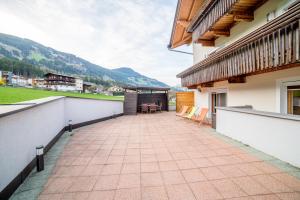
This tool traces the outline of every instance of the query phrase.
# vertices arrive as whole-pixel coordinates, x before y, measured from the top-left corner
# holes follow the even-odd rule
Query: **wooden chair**
[[[141,112],[144,113],[148,113],[148,105],[146,104],[142,104],[141,107]]]
[[[157,110],[157,105],[153,104],[150,104],[149,107],[149,111],[150,113],[158,111]]]
[[[191,118],[192,120],[200,123],[201,125],[203,123],[205,119],[208,112],[208,108],[202,108],[200,113],[198,115]]]
[[[187,111],[189,107],[187,106],[183,106],[180,112],[175,114],[177,115],[175,116],[183,116]]]
[[[157,104],[157,111],[161,112],[162,110],[162,104],[161,102],[158,106]]]

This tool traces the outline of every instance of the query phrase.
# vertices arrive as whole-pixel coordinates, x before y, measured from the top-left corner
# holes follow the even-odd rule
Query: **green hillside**
[[[108,96],[100,94],[84,94],[86,93],[80,94],[82,93],[68,92],[48,91],[36,89],[20,88],[4,87],[0,87],[0,104],[8,104],[20,102],[25,101],[53,96],[62,96],[77,97],[94,99],[109,100],[117,100],[122,101],[124,97],[112,96]]]

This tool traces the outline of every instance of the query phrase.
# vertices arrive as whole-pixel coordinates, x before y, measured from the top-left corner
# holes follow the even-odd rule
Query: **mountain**
[[[10,35],[0,33],[0,57],[5,57],[11,59],[15,59],[31,65],[45,72],[54,72],[62,74],[79,76],[80,77],[87,81],[94,82],[99,84],[116,85],[150,86],[157,87],[167,87],[168,85],[155,79],[142,75],[127,67],[123,67],[114,69],[110,69],[91,63],[88,61],[69,53],[61,52],[28,39],[25,39]]]

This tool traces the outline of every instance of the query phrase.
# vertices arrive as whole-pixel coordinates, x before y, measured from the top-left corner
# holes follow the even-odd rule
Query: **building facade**
[[[184,44],[192,43],[194,65],[177,75],[181,80],[183,86],[194,89],[196,106],[209,108],[209,118],[216,112],[216,106],[243,106],[248,105],[257,110],[287,114],[300,115],[299,108],[300,95],[299,34],[299,1],[289,0],[272,0],[264,1],[250,0],[244,1],[240,0],[214,1],[208,0],[204,1],[198,0],[190,1],[180,0],[178,4],[170,45],[172,49]]]
[[[194,93],[196,107],[209,109],[208,118],[217,132],[232,138],[300,168],[299,134],[300,124],[300,26],[300,0],[179,0],[174,21],[169,48],[175,48],[185,44],[192,44],[194,64],[176,76],[181,79],[182,86],[192,89]]]
[[[76,91],[81,92],[83,89],[83,82],[81,79],[69,76],[62,75],[53,73],[49,73],[45,74],[45,88],[58,91]]]

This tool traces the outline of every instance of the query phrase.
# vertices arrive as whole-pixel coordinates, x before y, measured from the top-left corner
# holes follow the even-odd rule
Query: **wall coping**
[[[48,97],[32,100],[21,102],[13,104],[0,104],[0,118],[20,112],[39,106],[55,101],[62,99],[67,99],[65,98],[72,99],[80,99],[87,100],[104,101],[108,101],[124,103],[120,100],[116,100],[96,99],[86,98],[76,97],[56,96],[51,96],[49,97]]]
[[[299,121],[300,123],[300,116],[297,116],[288,114],[274,113],[275,112],[260,111],[247,108],[228,107],[216,107],[217,110],[223,110],[233,112],[245,113],[246,114],[257,115],[265,117],[277,118],[286,120]]]

